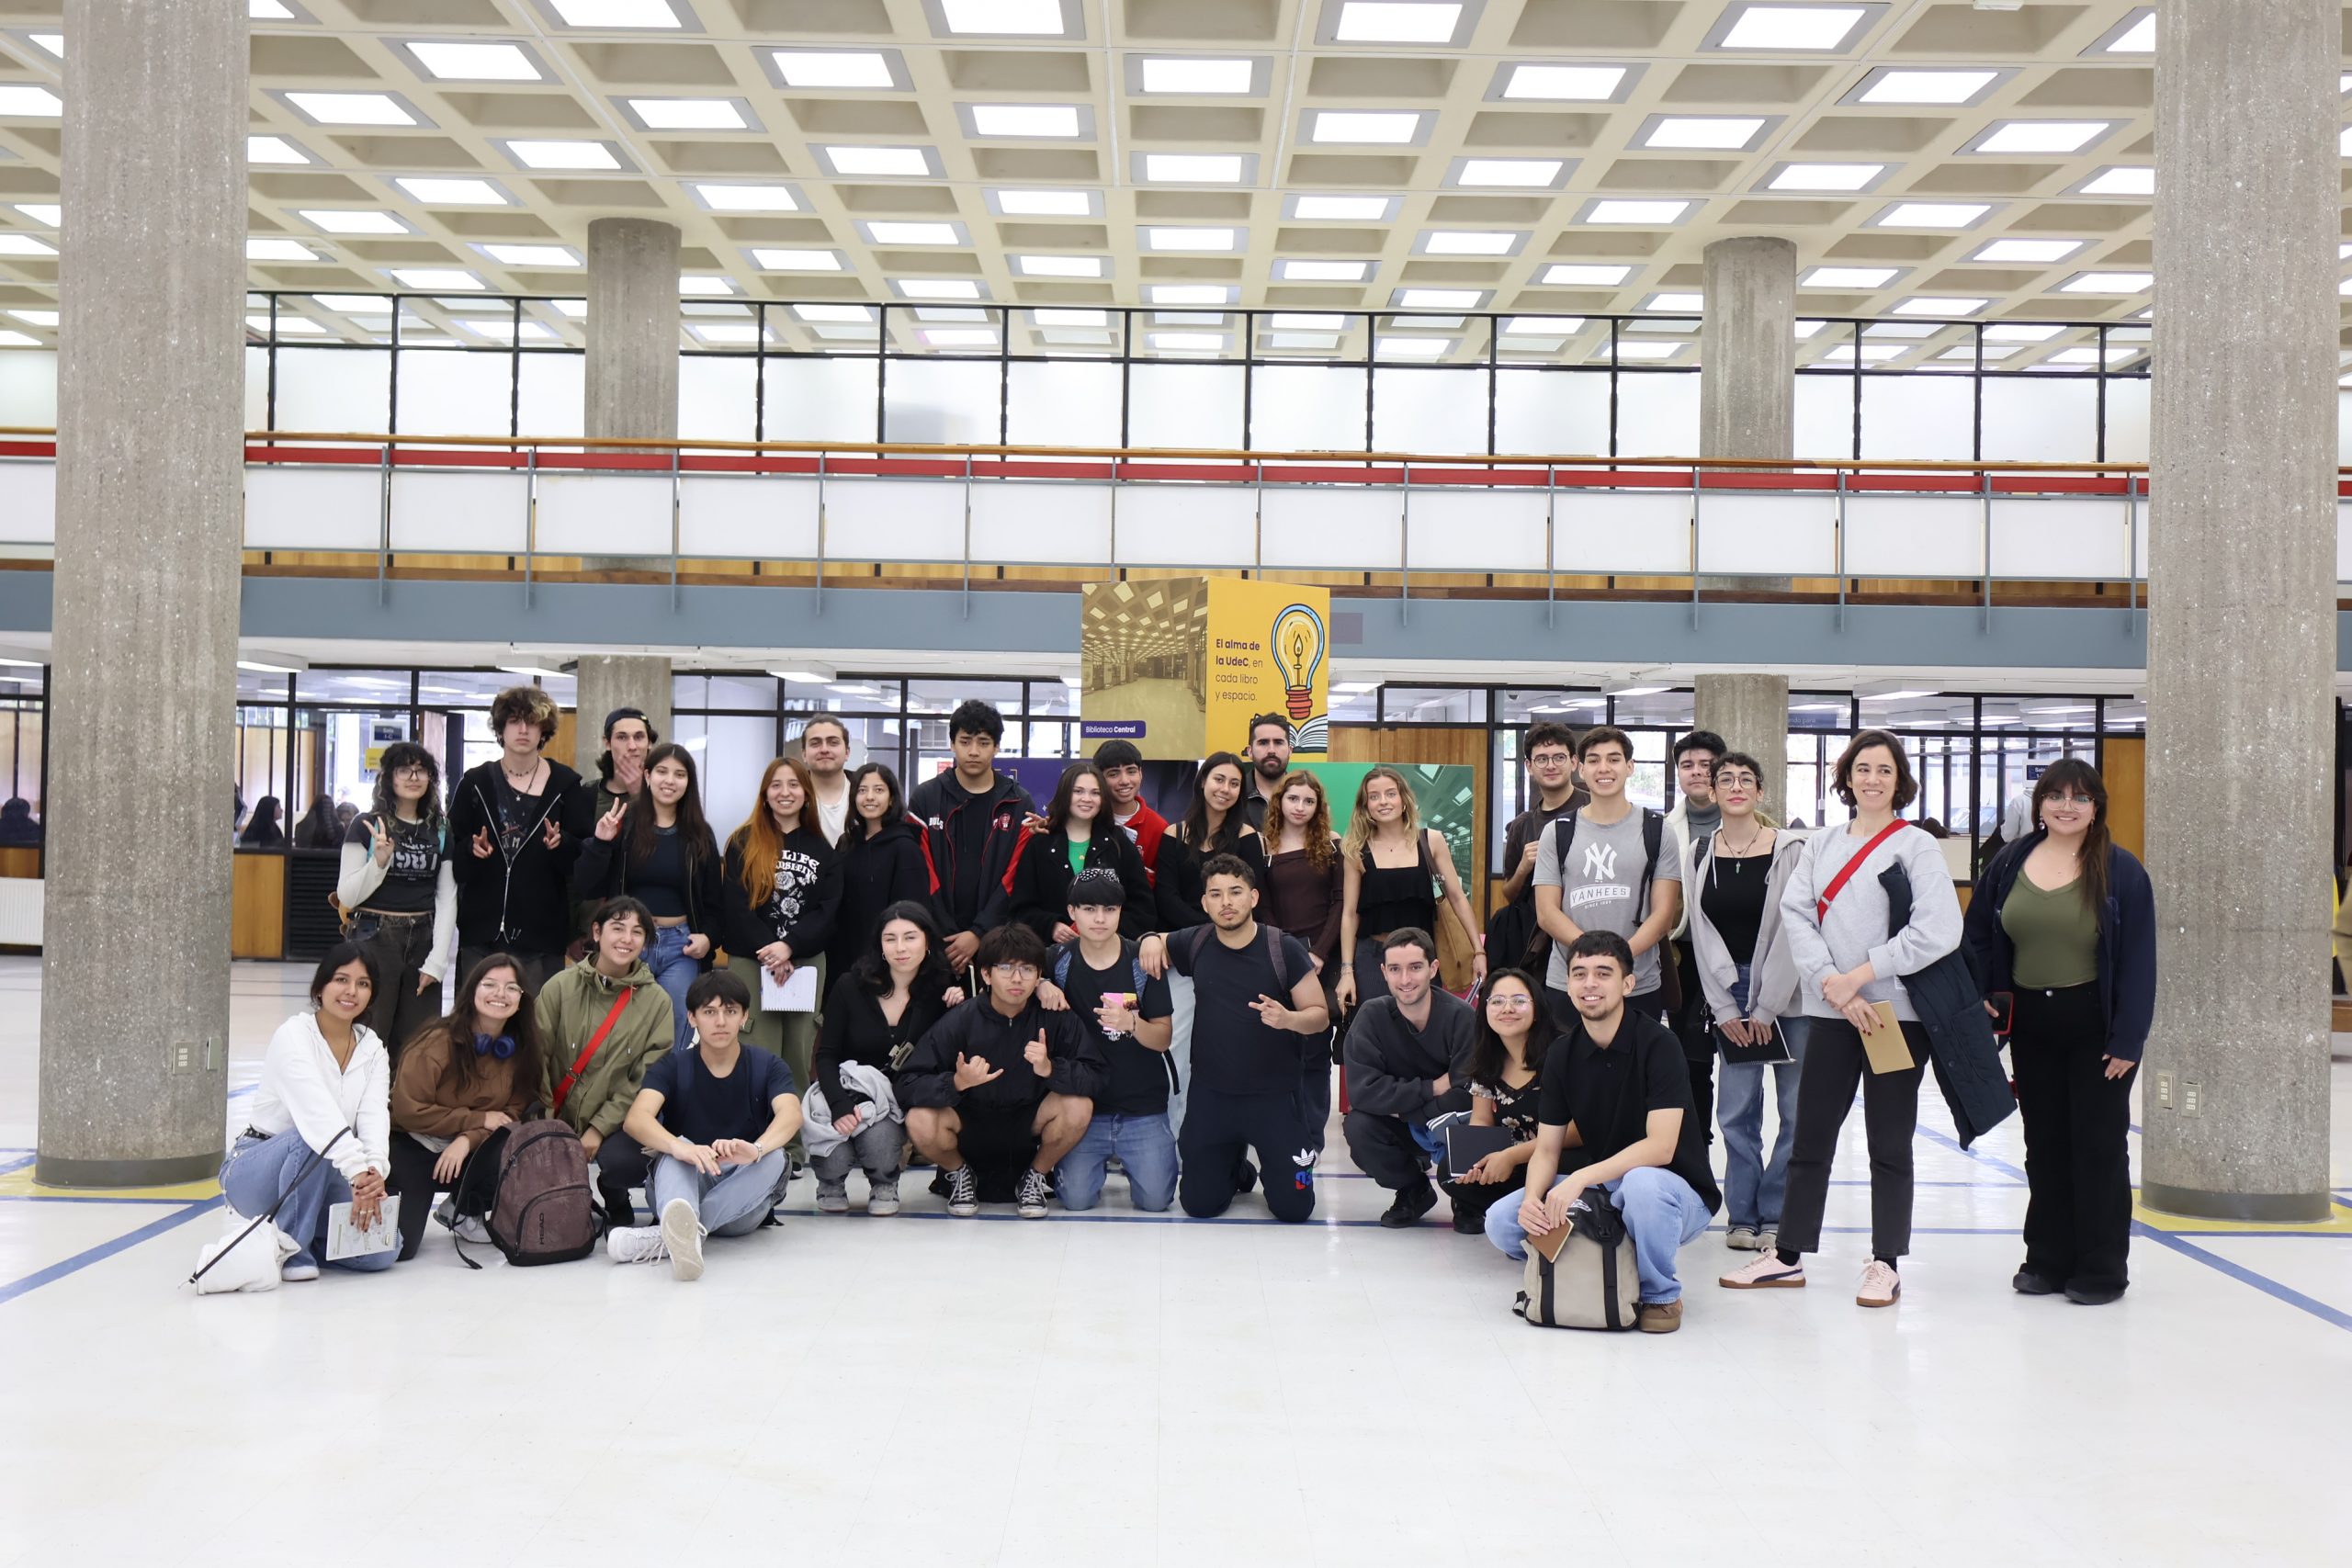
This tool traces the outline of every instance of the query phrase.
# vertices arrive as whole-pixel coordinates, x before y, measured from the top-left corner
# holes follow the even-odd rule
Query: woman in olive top
[[[1026,925],[1051,944],[1076,939],[1068,914],[1069,886],[1080,872],[1100,866],[1115,872],[1127,895],[1121,920],[1121,936],[1137,940],[1154,930],[1154,891],[1138,850],[1107,810],[1108,790],[1099,767],[1090,760],[1071,763],[1062,774],[1041,829],[1022,830],[1006,872],[1001,894],[988,900],[981,916],[981,930],[1010,921]]]
[[[1498,1200],[1524,1192],[1527,1162],[1534,1150],[1543,1069],[1559,1031],[1542,1002],[1538,983],[1522,970],[1503,969],[1488,975],[1470,1059],[1471,1126],[1508,1128],[1515,1140],[1510,1147],[1485,1156],[1465,1169],[1447,1176],[1440,1182],[1452,1202],[1453,1230],[1460,1234],[1483,1234],[1486,1213]]]
[[[946,964],[944,946],[928,901],[902,901],[882,910],[878,933],[862,955],[847,967],[828,1001],[815,1061],[812,1097],[820,1099],[832,1133],[842,1141],[811,1155],[820,1213],[847,1212],[846,1179],[853,1167],[864,1168],[868,1185],[867,1213],[884,1217],[899,1213],[898,1177],[904,1143],[903,1116],[891,1089],[896,1074],[923,1033],[965,996]],[[888,1107],[877,1114],[862,1111],[870,1104]]]
[[[888,765],[871,761],[856,769],[849,780],[851,815],[836,846],[841,863],[842,896],[826,953],[831,986],[836,990],[854,963],[874,946],[886,909],[910,900],[935,909],[940,886],[922,828],[908,814],[899,779]]]
[[[2104,1304],[2125,1291],[2132,1201],[2127,1147],[2132,1078],[2150,1028],[2155,992],[2155,914],[2150,880],[2137,858],[2110,841],[2106,788],[2097,770],[2080,760],[2052,762],[2033,788],[2030,817],[2040,829],[1995,856],[1979,880],[1966,918],[1965,953],[1996,1018],[2011,1004],[2010,1054],[2024,1134],[2030,1197],[2024,1225],[2025,1260],[2012,1285],[2027,1295],[2063,1292],[2076,1303]]]
[[[399,1061],[391,1089],[390,1192],[404,1195],[400,1219],[401,1261],[413,1258],[424,1235],[429,1201],[435,1190],[456,1194],[434,1211],[461,1239],[487,1241],[481,1222],[495,1196],[495,1169],[506,1131],[520,1122],[542,1085],[542,1053],[534,1010],[518,960],[494,953],[465,976],[452,1011],[419,1034]]]
[[[1486,976],[1483,928],[1474,919],[1442,832],[1420,827],[1417,802],[1404,775],[1392,766],[1374,765],[1361,784],[1343,845],[1343,895],[1340,942],[1341,970],[1330,990],[1340,1007],[1351,1012],[1363,1002],[1388,994],[1381,967],[1381,942],[1395,931],[1415,928],[1437,936],[1440,896],[1478,946],[1474,967],[1478,979]]]
[[[1208,919],[1201,901],[1205,888],[1202,867],[1217,853],[1234,853],[1250,863],[1263,886],[1264,841],[1248,821],[1242,804],[1248,772],[1241,759],[1227,750],[1208,755],[1195,775],[1192,801],[1183,820],[1171,826],[1162,839],[1158,889],[1160,896],[1159,924],[1168,931],[1201,924]]]
[[[372,811],[356,818],[343,838],[337,901],[351,916],[351,938],[366,946],[383,982],[371,1007],[369,1022],[397,1063],[408,1039],[441,1016],[440,989],[457,953],[458,889],[439,795],[437,765],[427,748],[403,740],[386,747],[376,781]]]
[[[695,978],[709,964],[723,926],[720,855],[703,812],[693,755],[682,745],[664,743],[648,752],[643,792],[616,803],[596,820],[592,836],[582,844],[574,879],[575,897],[597,901],[625,895],[637,898],[651,912],[653,926],[643,959],[673,1005],[673,1039],[682,1047],[693,1038],[684,996]]]
[[[815,969],[814,1000],[821,1004],[825,987],[825,953],[841,901],[840,857],[821,831],[808,771],[797,759],[779,758],[767,764],[752,812],[729,839],[722,863],[722,934],[730,970],[742,979],[754,1003],[741,1039],[781,1056],[792,1070],[795,1085],[805,1090],[809,1079],[817,1021],[817,1010],[765,1011],[759,1006],[763,971],[781,985],[797,966]]]

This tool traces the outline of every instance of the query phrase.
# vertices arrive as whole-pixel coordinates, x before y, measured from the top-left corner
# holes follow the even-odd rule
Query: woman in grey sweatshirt
[[[1778,1247],[1721,1280],[1730,1289],[1803,1286],[1802,1254],[1816,1249],[1834,1150],[1859,1082],[1861,1089],[1871,1166],[1872,1259],[1865,1269],[1856,1300],[1864,1306],[1891,1306],[1901,1291],[1896,1261],[1908,1250],[1913,1196],[1912,1141],[1928,1043],[1902,980],[1958,948],[1962,915],[1938,841],[1897,815],[1917,795],[1917,784],[1897,738],[1880,730],[1856,734],[1835,767],[1835,791],[1855,812],[1844,829],[1824,829],[1808,840],[1785,887],[1781,907],[1783,928],[1798,973],[1801,1010],[1811,1021]],[[1911,909],[1905,925],[1890,933],[1891,905],[1881,876],[1898,865],[1911,886]],[[1871,1070],[1868,1046],[1893,1043],[1907,1065],[1884,1072]],[[1886,1042],[1881,1002],[1891,1008],[1902,1038]]]

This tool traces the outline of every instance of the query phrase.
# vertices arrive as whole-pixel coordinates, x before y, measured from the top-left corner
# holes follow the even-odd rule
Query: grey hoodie
[[[1891,1002],[1899,1021],[1919,1020],[1900,976],[1918,972],[1960,946],[1963,919],[1948,866],[1937,840],[1915,824],[1906,824],[1857,864],[1824,919],[1815,913],[1818,897],[1867,841],[1840,826],[1822,829],[1808,839],[1783,891],[1781,907],[1785,931],[1801,980],[1802,1010],[1806,1017],[1840,1017],[1823,998],[1822,984],[1831,974],[1851,970],[1868,960],[1877,977],[1860,990],[1863,1000]],[[1889,936],[1890,904],[1878,876],[1899,861],[1904,866],[1915,896],[1909,920],[1900,931]]]

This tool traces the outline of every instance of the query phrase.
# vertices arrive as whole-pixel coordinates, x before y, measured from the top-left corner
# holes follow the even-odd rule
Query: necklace
[[[1730,858],[1743,858],[1751,854],[1768,829],[1758,824],[1751,832],[1746,843],[1738,846],[1731,845],[1719,831],[1717,837],[1722,853]]]
[[[528,784],[536,780],[540,764],[539,760],[534,760],[526,771],[519,778],[502,758],[502,771],[511,785],[520,792],[524,792]]]

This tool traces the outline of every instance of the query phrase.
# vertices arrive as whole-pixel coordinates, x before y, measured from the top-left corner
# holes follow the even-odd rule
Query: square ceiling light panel
[[[586,29],[634,30],[683,30],[697,26],[685,0],[538,0],[539,7],[565,28]]]
[[[2059,286],[2059,292],[2073,294],[2106,295],[2130,295],[2147,291],[2153,285],[2153,275],[2147,272],[2098,270],[2078,273]]]
[[[1401,196],[1293,193],[1283,197],[1283,218],[1307,221],[1339,221],[1381,223],[1393,221],[1401,207]]]
[[[770,49],[762,51],[762,59],[773,85],[790,91],[911,91],[913,85],[901,54],[896,50]]]
[[[1600,198],[1589,201],[1575,220],[1580,224],[1666,227],[1679,225],[1699,204],[1686,199],[1641,199]]]
[[[1804,288],[1875,290],[1888,286],[1907,269],[1893,267],[1861,267],[1826,265],[1813,268],[1799,279],[1799,287]]]
[[[875,319],[872,308],[863,304],[803,303],[792,305],[791,309],[794,315],[803,322],[870,322]]]
[[[381,93],[273,90],[272,94],[311,124],[333,127],[390,127],[428,126],[433,123],[401,95]]]
[[[275,135],[248,135],[247,140],[248,164],[278,165],[304,165],[312,163],[311,158],[290,141]]]
[[[2070,256],[2088,243],[2086,240],[2006,238],[1989,243],[1967,258],[1971,262],[1995,264],[2051,264]]]
[[[1487,101],[1584,102],[1611,103],[1626,101],[1643,73],[1643,66],[1612,63],[1507,62],[1498,67],[1486,96]]]
[[[1146,290],[1149,303],[1158,306],[1228,306],[1236,301],[1238,290],[1230,285],[1189,284],[1161,284],[1149,286]]]
[[[1496,257],[1518,255],[1531,235],[1524,231],[1448,230],[1424,230],[1417,236],[1413,248],[1414,254]]]
[[[62,118],[62,103],[56,94],[42,85],[16,83],[0,83],[0,116],[11,118]]]
[[[1993,209],[1989,204],[1917,202],[1902,202],[1890,205],[1871,220],[1870,227],[1949,231],[1963,230],[1979,226]]]
[[[1338,0],[1337,4],[1324,4],[1317,41],[1327,44],[1383,44],[1459,47],[1470,41],[1484,0]]]
[[[2071,329],[2063,325],[2034,323],[2010,323],[1996,322],[1984,326],[1981,335],[1985,341],[2026,344],[2046,342]]]
[[[1566,287],[1621,287],[1629,279],[1635,269],[1630,265],[1561,263],[1548,266],[1539,280],[1547,286]]]
[[[1988,299],[1977,298],[1921,296],[1905,299],[1893,307],[1895,315],[1938,318],[1961,318],[1973,315],[1985,308],[1990,302]]]
[[[841,254],[831,249],[786,247],[758,247],[750,252],[756,266],[764,271],[812,273],[838,273],[846,270]]]
[[[1104,209],[1102,192],[1093,189],[1048,187],[1045,188],[989,188],[986,193],[987,205],[994,215],[1009,217],[1102,217]]]
[[[657,132],[695,130],[759,130],[763,128],[746,100],[740,98],[628,96],[615,100],[627,118],[640,130]]]
[[[1363,282],[1368,278],[1374,263],[1363,260],[1342,260],[1277,258],[1272,265],[1275,280],[1289,282]]]
[[[1089,255],[1046,254],[1021,254],[1012,258],[1019,272],[1027,276],[1097,279],[1110,276],[1107,258]]]
[[[1795,53],[1840,53],[1848,51],[1887,7],[1883,5],[1767,4],[1735,5],[1726,8],[1702,41],[1706,50]]]
[[[2081,52],[2086,56],[2103,55],[2152,56],[2155,50],[2155,19],[2154,6],[2143,6],[2134,8]]]
[[[944,178],[944,167],[935,150],[928,146],[879,146],[845,144],[815,146],[811,149],[827,173],[838,177]]]
[[[1843,103],[1880,106],[1972,107],[1983,102],[1998,85],[2014,74],[2016,68],[1920,68],[1882,67],[1872,71],[1839,101]]]
[[[60,226],[62,220],[62,205],[51,203],[14,203],[16,209],[36,223],[52,229]]]
[[[1392,291],[1391,305],[1396,309],[1409,310],[1474,310],[1482,309],[1491,294],[1489,290],[1422,288],[1401,288]]]
[[[393,46],[422,76],[434,82],[526,82],[549,80],[549,75],[533,51],[517,42],[445,39],[397,40]]]
[[[983,285],[978,280],[967,278],[903,278],[890,280],[891,286],[901,298],[911,300],[975,300],[984,298]]]
[[[1257,181],[1258,154],[1132,152],[1130,158],[1131,177],[1141,182],[1159,185],[1228,186],[1252,185]]]
[[[1634,139],[1634,146],[1655,150],[1752,151],[1779,117],[1657,116],[1647,118]]]
[[[1659,362],[1671,359],[1682,352],[1687,344],[1650,341],[1627,341],[1621,339],[1611,339],[1597,343],[1593,357],[1604,361],[1613,354],[1618,360]]]
[[[682,274],[679,279],[679,290],[682,296],[730,296],[739,292],[738,287],[732,278],[720,275]]]
[[[323,232],[345,235],[377,235],[407,234],[414,231],[411,225],[389,212],[377,209],[300,209],[296,215]]]
[[[495,139],[496,142],[517,165],[532,170],[595,172],[615,171],[631,167],[616,152],[613,144],[595,140]]]
[[[1458,157],[1451,161],[1445,183],[1457,188],[1537,190],[1562,188],[1577,164],[1571,159]]]
[[[1066,328],[1103,329],[1111,324],[1109,311],[1099,309],[1068,308],[1036,308],[1028,312],[1033,325]]]
[[[1302,113],[1300,127],[1301,140],[1319,145],[1388,146],[1415,146],[1426,141],[1434,116],[1416,111],[1309,108]]]
[[[1080,0],[922,0],[922,9],[935,37],[1055,38],[1083,39],[1085,28]]]
[[[1703,295],[1698,292],[1674,291],[1664,291],[1652,294],[1642,305],[1641,309],[1647,311],[1695,314],[1703,311]]]
[[[968,139],[1024,140],[1091,140],[1094,132],[1092,111],[1089,106],[1070,104],[979,104],[957,103],[955,109],[965,134]]]
[[[1776,191],[1812,193],[1861,193],[1875,189],[1885,178],[1894,165],[1879,163],[1787,163],[1777,165],[1760,188]]]
[[[1959,149],[1963,153],[1993,155],[2072,155],[2080,153],[2115,131],[2119,122],[2109,120],[2003,120],[1981,132]]]
[[[567,246],[521,243],[478,243],[473,247],[486,256],[504,266],[541,268],[577,268],[584,265],[584,261],[577,252]]]
[[[405,288],[417,292],[436,293],[480,291],[486,286],[473,272],[444,268],[390,268],[386,272]]]
[[[1436,337],[1406,337],[1383,335],[1374,339],[1374,356],[1381,359],[1431,360],[1442,358],[1457,345],[1453,339]]]
[[[429,207],[492,207],[515,205],[513,197],[496,183],[486,179],[463,177],[406,176],[395,176],[393,183],[415,201]]]
[[[946,246],[967,246],[971,243],[968,233],[960,222],[937,220],[872,220],[860,221],[859,227],[870,243],[879,245]]]
[[[780,184],[731,184],[695,182],[689,186],[702,206],[710,211],[734,213],[787,213],[806,210],[806,197],[797,186]]]
[[[1239,248],[1238,231],[1229,227],[1164,225],[1140,226],[1136,231],[1143,249],[1155,252],[1185,253],[1231,253]]]
[[[1130,96],[1265,96],[1271,81],[1271,60],[1266,57],[1171,56],[1131,51],[1124,57],[1125,81]]]
[[[247,261],[265,262],[312,262],[322,259],[318,254],[308,246],[290,239],[272,237],[248,237],[245,242],[245,254]]]

